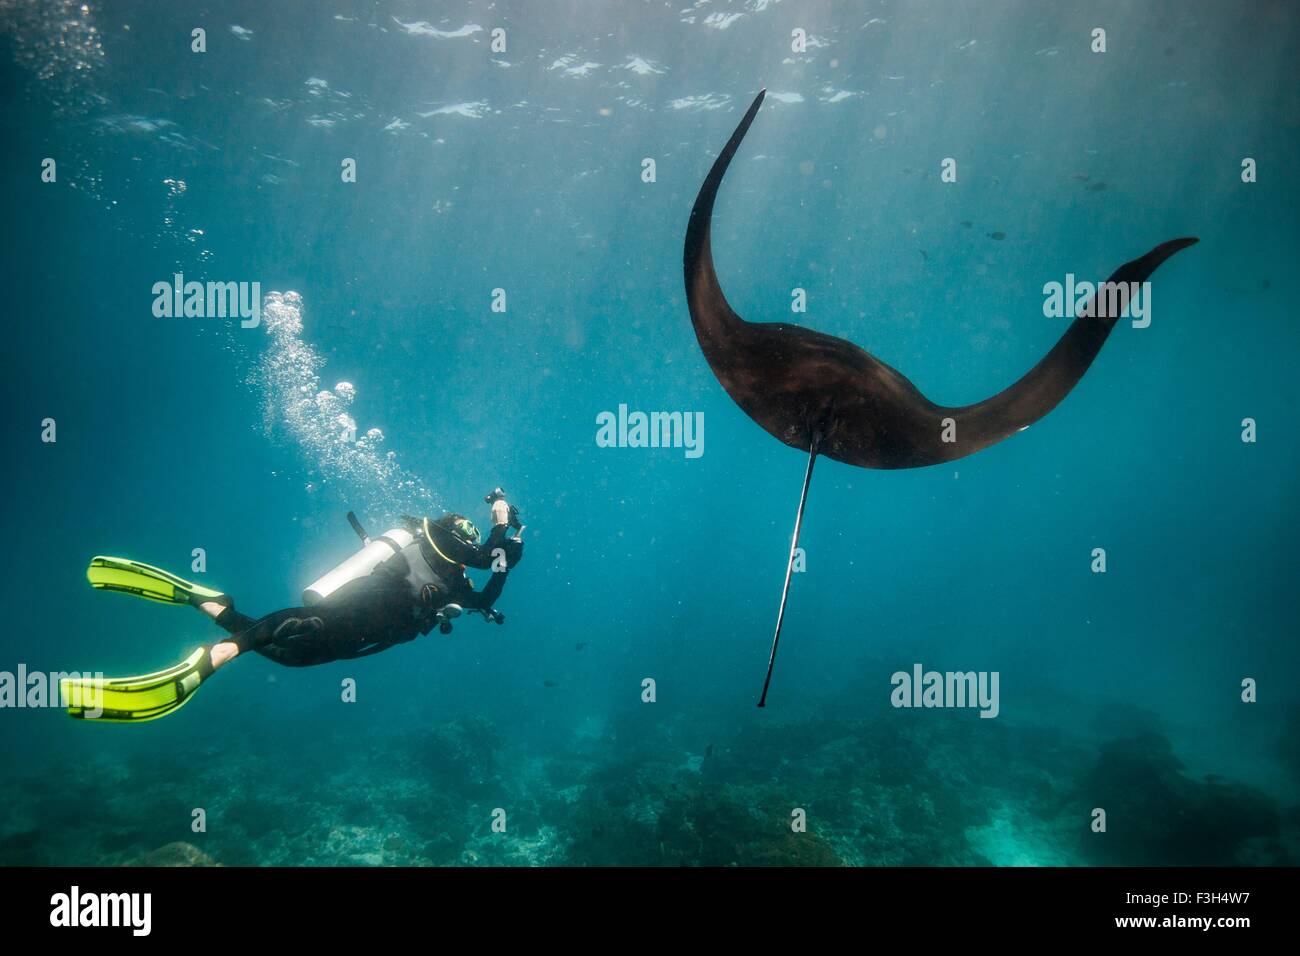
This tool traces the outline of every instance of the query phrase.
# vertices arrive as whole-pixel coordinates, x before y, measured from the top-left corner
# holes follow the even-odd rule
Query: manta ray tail
[[[796,516],[784,582],[767,670],[761,694],[757,706],[761,708],[765,707],[766,699],[771,680],[792,578],[793,566],[798,546],[803,516],[806,506],[811,479],[820,441],[820,433],[815,433],[810,444],[808,461],[800,499]]]

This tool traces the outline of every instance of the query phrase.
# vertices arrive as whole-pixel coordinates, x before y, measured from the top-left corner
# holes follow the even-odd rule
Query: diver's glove
[[[517,508],[506,500],[505,492],[502,488],[498,487],[484,497],[484,502],[491,506],[491,515],[494,526],[506,525],[518,531],[522,529],[519,513]]]

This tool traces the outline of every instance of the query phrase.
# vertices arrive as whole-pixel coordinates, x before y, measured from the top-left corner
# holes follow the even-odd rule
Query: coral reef
[[[1081,839],[1081,854],[1090,861],[1111,865],[1192,865],[1281,864],[1288,856],[1282,843],[1279,809],[1274,801],[1255,788],[1210,777],[1201,782],[1188,776],[1165,736],[1150,732],[1114,739],[1104,746],[1094,766],[1084,777],[1079,795],[1089,806],[1106,810],[1107,830],[1103,833],[1089,833]]]
[[[220,865],[209,856],[190,843],[178,841],[168,844],[128,862],[127,866],[158,867],[207,867]]]
[[[287,760],[281,739],[233,736],[186,755],[81,762],[0,782],[0,863],[13,865],[90,864],[101,865],[658,866],[1022,865],[1295,863],[1300,842],[1300,811],[1242,783],[1190,776],[1153,718],[1126,713],[1081,735],[1050,727],[980,720],[962,712],[850,715],[827,708],[827,715],[784,722],[712,721],[709,740],[699,739],[700,715],[647,718],[644,710],[579,721],[566,743],[507,740],[481,715],[435,720],[418,717],[388,734],[354,737],[352,728],[315,732],[298,742]],[[1097,805],[1108,810],[1108,832],[1092,834],[1089,813]],[[199,807],[205,826],[191,827]]]

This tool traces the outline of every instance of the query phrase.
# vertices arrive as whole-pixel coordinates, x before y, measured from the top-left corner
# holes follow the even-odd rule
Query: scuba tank
[[[363,548],[311,584],[302,594],[302,602],[305,607],[319,603],[347,583],[369,574],[382,562],[400,553],[414,543],[416,539],[410,531],[402,528],[390,529],[378,538],[372,539],[367,535],[353,512],[348,512],[348,520],[363,542]]]

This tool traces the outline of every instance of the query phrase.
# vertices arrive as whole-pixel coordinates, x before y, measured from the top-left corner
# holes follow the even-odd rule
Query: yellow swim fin
[[[206,601],[225,602],[226,596],[221,592],[192,583],[161,569],[125,558],[96,555],[91,561],[87,571],[87,577],[92,586],[98,589],[114,591],[164,603],[183,605],[190,604],[197,605]]]
[[[202,646],[177,665],[152,674],[126,678],[65,678],[60,681],[61,700],[65,703],[70,717],[101,722],[130,723],[154,720],[175,711],[185,703],[213,671],[209,647]]]

